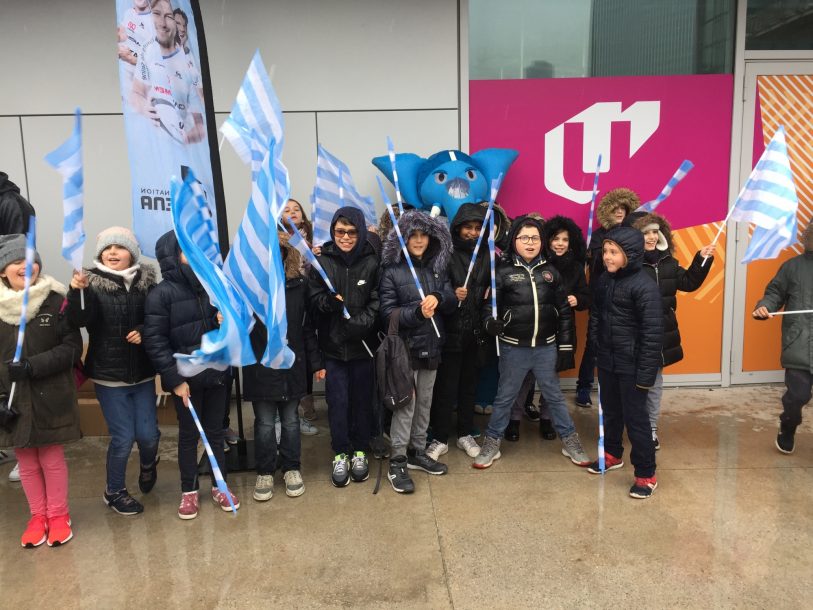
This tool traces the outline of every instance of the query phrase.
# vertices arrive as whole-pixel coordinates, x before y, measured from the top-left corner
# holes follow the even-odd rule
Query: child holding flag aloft
[[[459,303],[452,289],[447,270],[452,248],[451,236],[445,222],[416,210],[403,212],[398,221],[398,226],[403,237],[410,260],[405,259],[398,234],[392,229],[384,243],[382,255],[382,273],[379,287],[382,323],[388,328],[391,315],[397,315],[399,333],[405,340],[411,359],[415,389],[411,403],[393,413],[390,433],[392,448],[388,477],[394,490],[400,493],[413,493],[414,483],[406,470],[415,468],[436,476],[447,473],[447,466],[430,457],[425,451],[433,391],[445,336],[444,317],[452,313]],[[414,269],[425,295],[422,300],[410,267],[410,263]]]
[[[317,333],[326,375],[325,390],[334,459],[331,480],[335,487],[347,486],[350,481],[363,482],[369,477],[368,456],[373,429],[373,396],[374,362],[370,350],[375,348],[378,325],[379,297],[379,260],[368,240],[363,211],[346,205],[336,211],[330,225],[331,241],[323,243],[318,260],[336,292],[330,292],[316,269],[312,269],[308,289],[308,300],[317,323]],[[344,315],[345,307],[350,315],[349,320]]]
[[[156,272],[153,266],[140,260],[140,249],[135,236],[128,228],[113,226],[98,234],[93,267],[73,274],[68,295],[67,316],[76,327],[87,327],[89,343],[83,371],[92,380],[111,438],[108,449],[106,486],[103,496],[104,502],[119,515],[134,515],[143,512],[143,506],[127,492],[125,479],[127,463],[134,443],[138,445],[140,462],[139,487],[142,493],[151,492],[157,478],[159,432],[156,412],[155,371],[144,348],[141,331],[144,323],[144,308],[148,292],[156,285]]]
[[[657,432],[663,389],[663,368],[675,363],[683,359],[683,352],[676,313],[677,304],[676,291],[691,292],[700,288],[705,280],[713,262],[714,244],[710,245],[697,252],[688,268],[682,268],[673,254],[674,250],[670,223],[662,216],[655,213],[634,213],[628,217],[632,224],[644,234],[644,252],[643,269],[658,285],[662,299],[664,322],[664,331],[661,366],[658,370],[655,383],[650,389],[647,395],[647,407],[655,450],[661,449]]]
[[[636,192],[626,188],[616,188],[606,193],[597,206],[596,215],[600,225],[591,236],[588,246],[589,285],[591,289],[604,271],[604,267],[602,255],[602,246],[604,237],[610,229],[621,224],[627,216],[642,204]],[[577,384],[576,404],[581,407],[591,407],[592,403],[590,396],[594,379],[594,371],[596,367],[596,356],[592,349],[593,344],[588,335],[588,339],[579,369]]]
[[[145,305],[145,320],[142,336],[145,349],[161,379],[162,389],[172,393],[179,424],[178,435],[178,462],[180,471],[182,495],[178,511],[179,518],[186,520],[195,518],[198,513],[198,471],[197,448],[199,433],[188,407],[190,399],[199,416],[205,433],[224,478],[227,474],[225,461],[223,419],[228,402],[226,394],[231,371],[208,368],[188,379],[179,372],[174,353],[190,354],[200,346],[203,335],[217,327],[219,314],[211,304],[208,296],[180,248],[174,231],[169,231],[156,241],[156,252],[163,279],[148,295]],[[224,511],[232,511],[228,496],[213,485],[211,489],[212,500]],[[235,508],[240,508],[239,499],[229,490]]]
[[[493,317],[490,302],[483,307],[486,333],[499,339],[499,386],[481,452],[474,460],[473,467],[482,469],[490,467],[495,459],[499,459],[501,439],[507,427],[513,403],[528,372],[532,371],[550,410],[554,426],[562,441],[562,453],[576,465],[586,466],[591,462],[584,451],[559,386],[558,371],[574,368],[572,313],[562,286],[561,276],[542,253],[543,228],[541,221],[529,216],[516,218],[509,234],[511,247],[500,258],[496,272],[497,318]]]
[[[19,464],[21,482],[29,504],[31,518],[21,540],[22,547],[33,548],[47,541],[49,546],[64,544],[72,538],[68,501],[68,468],[64,457],[63,444],[81,439],[73,368],[79,361],[82,351],[82,336],[69,322],[63,312],[64,299],[67,288],[49,276],[40,274],[41,260],[38,253],[34,255],[26,313],[26,326],[20,361],[13,362],[21,317],[25,276],[26,236],[17,234],[0,236],[0,357],[6,366],[0,367],[0,391],[3,401],[8,402],[12,383],[16,384],[10,407],[19,415],[4,420],[0,432],[0,446],[14,446]]]
[[[642,270],[644,239],[642,233],[633,227],[621,226],[608,231],[603,240],[603,262],[606,270],[599,278],[594,288],[588,336],[597,357],[601,404],[604,412],[605,436],[605,467],[607,471],[621,468],[623,452],[622,437],[625,426],[631,445],[631,458],[635,471],[635,480],[629,494],[635,498],[649,498],[657,486],[654,442],[651,433],[647,408],[647,392],[654,384],[660,367],[663,341],[663,319],[661,299],[657,284]],[[589,473],[602,473],[597,460],[588,467]]]
[[[243,397],[252,402],[255,415],[254,425],[255,457],[257,476],[253,496],[258,502],[272,499],[274,488],[274,475],[278,466],[283,474],[286,496],[299,497],[306,491],[301,474],[301,442],[298,411],[299,402],[307,391],[308,370],[313,370],[319,380],[325,377],[313,327],[306,311],[307,278],[302,275],[302,258],[298,251],[288,243],[288,233],[278,232],[285,275],[285,303],[287,320],[287,346],[295,352],[295,360],[291,369],[276,369],[263,366],[260,360],[266,348],[267,328],[257,319],[251,334],[251,342],[258,363],[243,368]],[[278,414],[281,422],[281,436],[278,444],[274,423]]]
[[[782,317],[781,346],[781,364],[785,371],[785,382],[786,390],[782,398],[783,411],[780,416],[780,430],[775,442],[777,450],[788,455],[795,450],[795,431],[802,421],[802,408],[810,401],[813,382],[813,313],[790,313]],[[765,320],[781,309],[789,312],[813,310],[813,221],[804,230],[802,236],[803,253],[784,262],[766,288],[762,299],[757,303],[752,315],[759,320]]]

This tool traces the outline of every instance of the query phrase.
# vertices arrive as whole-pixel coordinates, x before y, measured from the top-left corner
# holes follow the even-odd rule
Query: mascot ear
[[[407,203],[417,208],[421,208],[422,204],[418,189],[417,180],[417,176],[419,168],[426,160],[414,153],[398,153],[396,156],[396,168],[398,173],[399,185],[403,199]],[[388,180],[393,183],[392,169],[389,157],[389,155],[372,158],[372,164],[383,173]]]
[[[518,156],[518,151],[511,149],[490,148],[481,150],[471,155],[483,173],[487,180],[490,189],[492,180],[498,177],[500,173],[505,175],[512,164]]]

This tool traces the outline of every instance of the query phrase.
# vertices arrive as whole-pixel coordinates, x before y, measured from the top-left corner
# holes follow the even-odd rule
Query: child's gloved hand
[[[11,361],[7,362],[9,377],[12,382],[18,382],[23,380],[32,376],[33,371],[29,361],[25,359],[15,362]]]
[[[575,368],[575,357],[573,351],[570,349],[559,349],[557,352],[556,372],[564,371]]]
[[[485,329],[487,333],[493,337],[496,337],[502,334],[504,329],[505,324],[502,320],[490,317],[485,321]]]

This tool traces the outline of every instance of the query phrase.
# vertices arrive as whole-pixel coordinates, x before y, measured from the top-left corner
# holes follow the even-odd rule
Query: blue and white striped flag
[[[277,229],[284,207],[277,198],[274,173],[271,168],[276,143],[271,139],[267,144],[265,157],[252,184],[252,195],[231,249],[224,262],[224,272],[256,315],[262,320],[267,330],[267,346],[261,362],[264,366],[277,369],[290,368],[293,364],[295,356],[287,345],[287,323],[285,307],[285,278]]]
[[[188,260],[190,266],[206,291],[213,306],[219,311],[223,318],[218,328],[203,335],[200,347],[191,354],[174,354],[179,372],[186,377],[191,377],[207,368],[225,369],[231,366],[243,366],[257,362],[250,343],[249,333],[255,322],[251,312],[215,261],[210,260],[206,252],[211,238],[211,214],[203,195],[194,191],[195,177],[191,169],[182,183],[173,177],[171,182],[172,212],[174,227],[180,248]]]
[[[694,166],[692,162],[688,160],[684,160],[657,197],[653,200],[647,202],[639,206],[638,210],[650,213],[654,212],[657,207],[669,196],[675,187],[691,170]]]
[[[215,457],[196,410],[190,398],[187,405],[200,435],[201,440],[210,463],[212,474],[214,478],[217,489],[226,496],[232,511],[233,515],[237,516],[237,508],[234,503],[230,492]]]
[[[83,226],[83,174],[82,151],[81,122],[81,111],[78,107],[75,112],[75,123],[73,132],[66,142],[45,157],[45,161],[59,172],[63,178],[63,208],[64,218],[63,222],[62,255],[64,259],[71,263],[74,270],[82,270],[83,248],[86,237]]]
[[[23,345],[27,322],[27,313],[31,280],[36,251],[36,217],[32,215],[29,219],[29,229],[26,238],[24,282],[17,338],[14,355],[12,361],[19,362],[22,356]],[[16,382],[11,382],[7,404],[10,408],[12,404],[16,387]]]
[[[784,128],[780,126],[752,172],[734,204],[729,216],[732,220],[754,223],[756,226],[742,262],[747,263],[754,260],[776,258],[783,249],[794,243],[797,237],[797,218],[798,200],[789,160]]]
[[[318,144],[316,185],[314,191],[313,211],[314,245],[319,246],[331,240],[330,231],[330,225],[336,211],[343,206],[350,206],[358,208],[363,212],[368,226],[377,224],[375,205],[372,198],[360,195],[356,188],[351,174],[347,165],[328,151],[320,144]],[[359,227],[360,231],[367,228]]]
[[[252,59],[229,116],[219,130],[229,141],[244,163],[251,165],[253,181],[265,157],[267,141],[273,139],[275,143],[273,162],[276,200],[284,205],[289,198],[290,186],[287,169],[280,159],[284,143],[284,124],[281,106],[274,90],[258,49]]]

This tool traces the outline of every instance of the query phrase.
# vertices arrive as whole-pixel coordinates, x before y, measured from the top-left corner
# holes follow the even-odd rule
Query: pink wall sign
[[[672,76],[470,81],[470,151],[493,147],[517,148],[520,155],[508,173],[498,198],[512,216],[536,210],[546,217],[556,214],[568,215],[586,228],[598,155],[602,155],[598,198],[611,189],[622,186],[634,189],[645,202],[657,196],[685,158],[696,166],[657,209],[670,219],[675,229],[723,220],[727,207],[733,88],[733,75]]]

